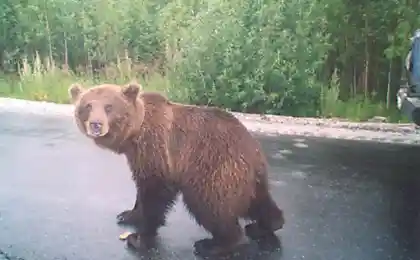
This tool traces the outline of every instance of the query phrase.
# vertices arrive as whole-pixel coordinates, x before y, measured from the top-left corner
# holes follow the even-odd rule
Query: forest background
[[[159,91],[176,101],[193,104],[218,106],[235,111],[311,117],[339,117],[362,122],[374,116],[385,116],[392,122],[405,121],[395,106],[395,94],[405,76],[403,66],[413,32],[420,27],[420,0],[375,0],[371,1],[347,0],[251,0],[70,0],[1,0],[0,8],[0,96],[68,103],[67,89],[71,83],[78,81],[88,85],[107,82],[124,83],[136,78],[148,90]]]

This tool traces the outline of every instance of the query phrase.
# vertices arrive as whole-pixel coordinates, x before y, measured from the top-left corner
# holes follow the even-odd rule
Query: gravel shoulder
[[[232,114],[242,121],[247,128],[252,132],[265,135],[284,135],[307,136],[341,139],[354,140],[362,140],[389,143],[416,144],[420,144],[420,130],[416,128],[414,124],[399,124],[368,122],[358,123],[335,119],[299,118],[285,116],[269,115],[248,114],[233,112]],[[72,116],[73,106],[46,102],[39,102],[8,98],[0,98],[0,113],[31,113],[35,115],[54,116]]]

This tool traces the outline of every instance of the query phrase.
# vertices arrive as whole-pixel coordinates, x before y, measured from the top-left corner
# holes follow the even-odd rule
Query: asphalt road
[[[193,254],[192,242],[207,236],[205,232],[195,224],[179,202],[169,216],[168,225],[160,230],[161,237],[158,249],[136,254],[130,252],[118,237],[125,229],[116,225],[116,214],[133,206],[135,190],[124,158],[95,147],[90,141],[81,136],[70,118],[46,117],[7,113],[0,114],[0,259],[49,260],[61,259],[74,260],[120,260],[143,259],[182,260],[201,259]],[[280,243],[277,247],[254,247],[234,259],[275,260],[309,259],[314,260],[399,260],[420,259],[420,170],[420,147],[322,139],[283,136],[279,137],[259,137],[269,157],[271,172],[272,193],[279,204],[284,210],[286,221],[285,228],[277,233]]]

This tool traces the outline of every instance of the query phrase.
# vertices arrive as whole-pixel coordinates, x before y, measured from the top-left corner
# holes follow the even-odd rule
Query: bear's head
[[[105,84],[86,89],[79,84],[75,84],[71,85],[68,91],[71,100],[75,107],[74,117],[79,128],[86,136],[105,146],[112,147],[118,146],[118,144],[124,141],[137,131],[139,130],[144,119],[144,104],[139,94],[142,88],[138,83],[130,83],[124,86],[109,84]]]

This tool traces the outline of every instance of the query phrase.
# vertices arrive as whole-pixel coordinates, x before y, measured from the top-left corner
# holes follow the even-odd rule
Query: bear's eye
[[[107,106],[106,104],[104,108],[106,113],[110,113],[112,110],[112,105],[111,104],[107,104]]]
[[[85,105],[80,107],[78,110],[78,113],[80,117],[83,117],[84,116],[91,111],[92,107],[93,106],[89,103]]]

